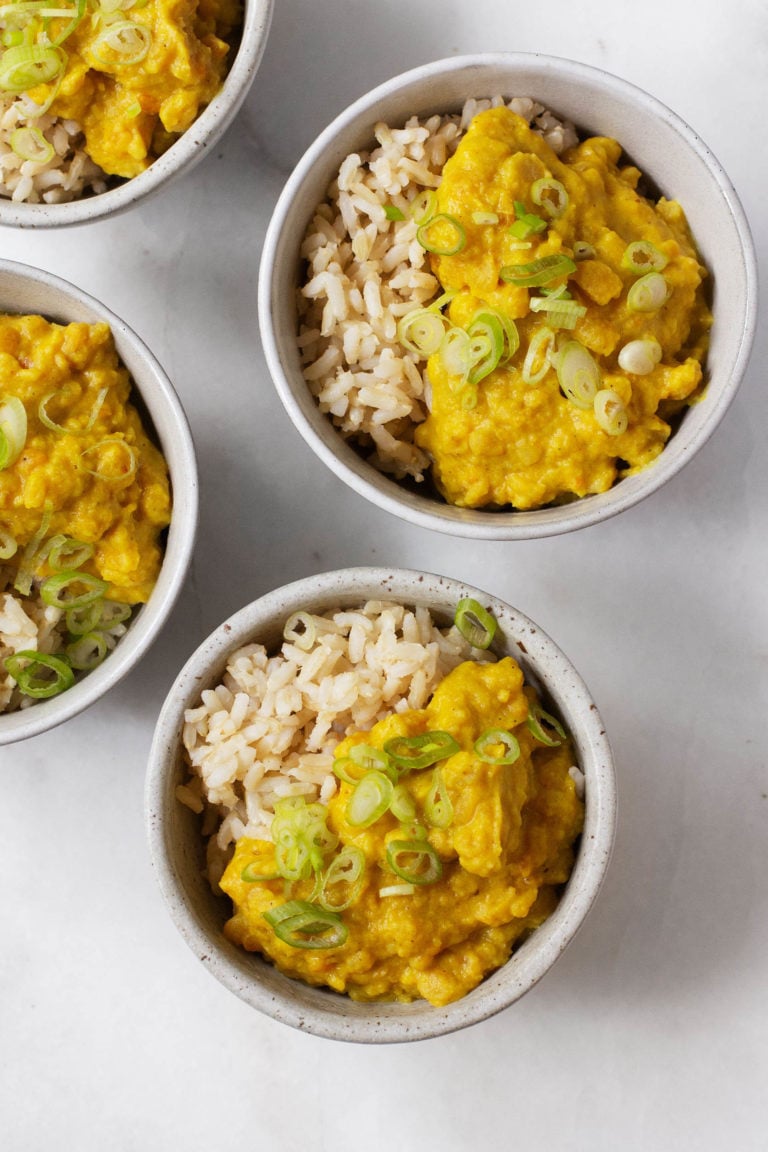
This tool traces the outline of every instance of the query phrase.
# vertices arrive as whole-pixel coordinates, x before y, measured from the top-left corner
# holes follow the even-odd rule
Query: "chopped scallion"
[[[450,256],[459,253],[466,246],[466,233],[461,223],[452,216],[442,213],[433,216],[425,223],[418,227],[416,236],[418,243],[430,253],[442,256]]]
[[[484,649],[489,648],[497,628],[497,623],[493,615],[484,608],[475,598],[463,598],[458,602],[454,619],[454,623],[463,637],[475,648]]]
[[[518,286],[534,287],[547,284],[561,276],[571,274],[576,268],[574,261],[561,253],[545,256],[531,262],[501,267],[500,276],[503,281]]]
[[[517,739],[511,732],[502,729],[494,728],[486,730],[475,742],[474,749],[477,755],[482,761],[496,765],[506,765],[514,763],[520,756],[520,748]]]

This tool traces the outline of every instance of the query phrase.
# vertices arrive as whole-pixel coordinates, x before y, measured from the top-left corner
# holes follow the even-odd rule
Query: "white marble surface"
[[[176,384],[198,441],[203,514],[194,570],[180,605],[144,665],[103,702],[62,729],[0,752],[0,1145],[9,1152],[149,1152],[175,1149],[388,1150],[526,1149],[535,1152],[764,1150],[768,1033],[766,879],[768,873],[766,572],[768,568],[766,338],[761,328],[750,372],[716,437],[668,488],[616,520],[566,537],[528,543],[475,545],[410,527],[362,502],[313,458],[285,418],[264,367],[255,318],[255,286],[263,231],[287,172],[316,132],[342,107],[373,84],[419,63],[464,51],[531,50],[566,56],[606,68],[652,91],[698,130],[730,173],[749,215],[765,272],[768,159],[764,141],[768,27],[763,0],[649,0],[634,6],[590,0],[515,5],[505,0],[278,0],[271,37],[248,104],[216,153],[168,193],[113,222],[59,233],[0,232],[0,254],[54,271],[103,299],[148,341]],[[378,562],[425,568],[473,581],[521,608],[553,635],[586,677],[608,724],[618,762],[621,809],[616,855],[603,893],[584,930],[554,970],[518,1006],[467,1032],[420,1044],[376,1049],[315,1040],[261,1017],[219,986],[186,948],[167,915],[149,869],[141,811],[144,764],[159,703],[184,658],[222,617],[281,582],[333,567]]]

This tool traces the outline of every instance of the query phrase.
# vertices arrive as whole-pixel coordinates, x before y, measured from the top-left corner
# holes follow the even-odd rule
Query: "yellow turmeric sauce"
[[[574,844],[582,828],[583,808],[569,771],[575,758],[568,738],[551,748],[538,741],[525,723],[537,700],[514,659],[506,658],[494,664],[462,663],[443,679],[426,708],[391,714],[368,731],[348,736],[336,749],[337,762],[359,743],[382,749],[391,738],[438,731],[451,734],[459,749],[438,765],[452,813],[446,827],[430,826],[427,814],[435,767],[405,772],[400,779],[416,806],[415,825],[404,829],[390,810],[366,828],[350,824],[348,808],[354,786],[344,781],[328,806],[328,826],[338,838],[337,853],[349,846],[360,848],[365,858],[362,886],[351,905],[340,914],[348,935],[342,946],[327,948],[296,947],[280,938],[263,916],[289,900],[312,901],[315,878],[299,880],[287,895],[284,879],[249,882],[249,866],[265,873],[275,866],[274,844],[242,837],[220,883],[236,908],[224,931],[231,940],[272,960],[282,972],[312,984],[325,985],[358,1001],[426,999],[435,1006],[458,1000],[508,959],[513,946],[533,931],[553,910],[574,863]],[[403,883],[387,864],[387,846],[420,826],[443,871],[434,882],[413,885],[411,894],[381,895],[388,887]],[[491,763],[479,757],[474,743],[488,729],[502,729],[518,740],[520,754],[513,763]]]
[[[558,157],[522,119],[504,107],[477,114],[446,167],[437,194],[436,213],[459,223],[466,241],[457,253],[431,256],[433,269],[444,290],[456,293],[449,305],[450,322],[466,330],[479,312],[490,307],[516,323],[520,348],[472,390],[449,369],[440,351],[431,355],[427,366],[432,392],[431,413],[415,432],[415,441],[431,455],[435,481],[448,502],[466,507],[509,506],[524,510],[608,490],[620,477],[647,467],[661,452],[671,432],[671,418],[702,391],[702,369],[711,317],[702,288],[705,276],[680,205],[662,198],[655,204],[637,191],[642,173],[622,160],[621,145],[608,138],[590,138]],[[598,367],[601,389],[615,393],[627,416],[627,428],[618,434],[604,430],[591,406],[579,407],[561,392],[556,355],[567,341],[577,341]],[[649,242],[661,255],[667,300],[651,311],[636,311],[627,297],[639,274],[625,267],[625,250],[635,241]],[[537,288],[506,283],[500,272],[553,256],[568,256],[572,268]],[[553,322],[554,312],[532,310],[531,301],[560,288],[581,313],[571,331]],[[649,372],[625,371],[617,361],[623,347],[636,340],[659,342],[659,360]],[[531,383],[522,370],[533,341],[548,327],[554,332],[543,377]],[[564,189],[567,206],[555,219],[531,195],[540,180],[556,180]],[[521,216],[521,206],[547,226],[521,239],[509,230]],[[431,235],[448,249],[454,225],[436,223]]]
[[[62,44],[67,64],[49,111],[54,115],[77,121],[83,129],[87,153],[107,174],[127,178],[140,174],[188,128],[221,87],[229,65],[230,48],[241,17],[241,0],[149,0],[145,3],[89,4],[81,21]],[[130,26],[124,54],[112,49],[103,34],[117,21]],[[46,103],[59,83],[58,76],[53,84],[43,84],[29,90],[29,96],[39,104]],[[52,36],[61,35],[70,21],[64,17],[52,21]],[[131,34],[130,24],[141,30]],[[133,61],[146,48],[145,56]]]
[[[59,535],[93,546],[93,555],[81,569],[109,583],[107,597],[130,605],[147,601],[162,563],[161,533],[170,521],[170,487],[166,464],[158,448],[150,440],[130,399],[131,383],[127,370],[120,364],[108,324],[56,324],[36,315],[19,316],[1,315],[0,320],[0,401],[13,396],[23,403],[27,421],[27,437],[18,459],[0,472],[0,527],[15,540],[16,552],[6,564],[18,567],[27,546],[46,524],[46,539]],[[34,575],[40,579],[51,574],[46,561]],[[46,426],[43,415],[56,427]]]

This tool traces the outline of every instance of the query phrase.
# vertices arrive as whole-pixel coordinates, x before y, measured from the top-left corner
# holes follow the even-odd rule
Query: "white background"
[[[641,4],[574,0],[277,0],[271,38],[247,104],[219,149],[175,187],[118,220],[56,233],[0,231],[0,254],[59,273],[105,301],[149,343],[173,380],[192,423],[202,476],[202,519],[193,572],[172,620],[142,666],[102,702],[61,729],[0,752],[0,1145],[9,1152],[251,1149],[423,1152],[520,1148],[529,1152],[766,1150],[768,877],[766,572],[768,568],[766,334],[761,326],[749,373],[725,421],[698,457],[659,494],[605,525],[538,542],[474,544],[406,526],[353,494],[310,454],[282,411],[261,356],[254,301],[264,227],[287,174],[316,133],[351,100],[389,76],[443,55],[490,50],[543,51],[603,67],[655,94],[697,129],[729,172],[750,218],[764,271],[766,254],[768,15],[764,1],[643,0]],[[466,1032],[409,1046],[347,1046],[299,1034],[256,1013],[218,985],[177,936],[151,874],[143,829],[143,775],[155,717],[168,686],[193,648],[222,618],[276,585],[322,570],[366,563],[424,568],[471,581],[517,606],[551,634],[582,672],[604,716],[617,758],[621,815],[615,857],[601,897],[577,941],[537,988],[509,1011]]]

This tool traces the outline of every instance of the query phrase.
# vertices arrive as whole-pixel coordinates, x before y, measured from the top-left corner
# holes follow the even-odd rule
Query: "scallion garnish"
[[[78,569],[94,555],[94,546],[74,539],[65,535],[58,535],[49,540],[47,560],[50,567],[54,572],[71,571]]]
[[[497,623],[493,615],[484,608],[475,598],[462,598],[457,605],[454,620],[455,625],[463,637],[475,648],[488,649],[496,632]]]
[[[143,25],[126,20],[108,24],[91,45],[91,51],[94,57],[104,64],[123,66],[137,64],[146,57],[152,44],[152,35],[149,29]]]
[[[402,221],[406,218],[404,213],[398,206],[391,204],[384,205],[384,212],[386,219],[393,222],[398,221]]]
[[[279,879],[281,874],[277,869],[272,859],[270,862],[271,866],[265,869],[263,860],[256,859],[251,861],[243,867],[241,874],[241,879],[247,883],[256,883],[267,882],[275,879]]]
[[[541,382],[548,372],[551,366],[551,356],[554,350],[556,338],[555,333],[549,326],[543,326],[536,331],[531,340],[522,366],[521,375],[524,382],[528,384],[537,384]]]
[[[414,894],[415,888],[414,883],[403,883],[401,884],[390,885],[380,888],[378,893],[381,898],[387,898],[397,896],[405,896]]]
[[[486,225],[497,225],[499,222],[499,217],[495,212],[481,211],[472,212],[472,219],[473,223],[479,226]]]
[[[29,595],[34,577],[35,567],[38,562],[38,552],[44,539],[48,532],[52,515],[51,505],[46,505],[39,528],[30,540],[24,550],[14,582],[14,589],[22,595]]]
[[[427,358],[438,350],[445,334],[447,321],[433,305],[428,308],[417,309],[403,316],[398,323],[397,334],[399,341],[407,349],[422,358]]]
[[[310,651],[314,644],[317,636],[317,629],[312,615],[303,611],[297,611],[290,616],[286,622],[283,631],[283,640],[305,652]]]
[[[293,881],[307,878],[312,872],[319,873],[323,866],[325,855],[334,850],[338,843],[338,838],[326,825],[327,809],[320,803],[307,804],[303,797],[288,797],[276,802],[271,827],[272,839],[275,845],[276,866],[284,880]]]
[[[595,396],[593,404],[595,417],[602,430],[612,436],[618,436],[626,432],[628,425],[628,413],[623,401],[615,391],[610,389],[600,389]]]
[[[443,731],[430,731],[425,733],[409,736],[394,737],[385,742],[384,749],[402,772],[423,769],[453,755],[460,750],[460,746],[450,733]]]
[[[107,640],[103,632],[91,632],[80,637],[66,646],[65,654],[72,668],[81,671],[91,671],[102,663],[108,652]]]
[[[496,728],[487,730],[475,741],[474,750],[481,761],[496,765],[505,765],[514,763],[520,756],[520,748],[517,739],[511,732],[501,729]]]
[[[517,286],[533,287],[547,284],[561,276],[571,274],[576,268],[575,262],[563,254],[554,254],[538,258],[532,262],[515,265],[508,265],[501,268],[500,276],[503,281]]]
[[[668,257],[649,241],[641,240],[630,243],[624,251],[620,267],[637,275],[642,275],[651,271],[660,272],[668,265]]]
[[[514,201],[514,207],[517,220],[509,227],[509,233],[518,240],[526,240],[532,235],[538,234],[546,230],[547,222],[540,217],[527,211],[525,204],[519,201]]]
[[[532,312],[547,312],[547,318],[550,325],[557,328],[574,329],[578,320],[586,314],[587,310],[586,306],[579,304],[575,301],[558,297],[544,297],[532,297],[529,302]]]
[[[74,682],[74,673],[66,657],[46,654],[33,650],[22,650],[4,659],[4,667],[17,684],[22,693],[34,699],[46,699],[57,695],[71,687]]]
[[[581,261],[587,259],[593,259],[596,255],[596,250],[592,245],[584,241],[576,241],[573,246],[573,256],[576,261]]]
[[[46,139],[38,128],[25,125],[16,129],[12,134],[10,140],[11,149],[23,160],[43,165],[49,162],[55,154],[54,146]]]
[[[536,740],[548,747],[558,747],[567,737],[565,730],[558,720],[536,703],[530,703],[526,724]],[[555,740],[545,729],[550,727],[560,738]]]
[[[66,58],[62,50],[49,44],[21,44],[7,49],[0,59],[0,89],[7,92],[23,92],[42,84],[49,83],[65,70]]]
[[[656,311],[662,307],[668,298],[669,290],[665,279],[659,272],[651,272],[643,276],[632,285],[627,295],[627,306],[630,311],[643,312],[649,312]]]
[[[118,437],[109,437],[101,440],[80,453],[79,466],[82,470],[108,483],[127,482],[135,476],[137,469],[136,453],[133,447]],[[96,468],[91,467],[90,463],[96,463]]]
[[[592,408],[595,398],[600,386],[601,376],[599,367],[587,349],[577,341],[571,340],[566,343],[557,356],[556,366],[559,383],[566,398],[578,407],[585,410]]]
[[[440,213],[431,217],[428,221],[418,227],[416,237],[417,241],[424,249],[433,254],[443,256],[450,256],[458,253],[466,246],[466,233],[461,223],[452,216],[444,213]]]
[[[368,827],[382,816],[389,808],[393,795],[394,787],[391,779],[379,770],[370,770],[357,784],[349,799],[346,810],[346,819],[351,826],[364,828]]]
[[[109,587],[109,583],[90,574],[72,570],[58,572],[44,580],[40,587],[40,595],[46,605],[62,609],[80,608],[102,598]]]
[[[367,744],[361,743],[352,746],[349,751],[349,758],[365,772],[375,770],[385,774],[392,780],[393,784],[397,782],[397,773],[386,751]]]
[[[645,375],[650,373],[662,359],[662,347],[655,338],[646,338],[629,342],[621,348],[618,357],[618,364],[624,371],[636,375]]]
[[[54,421],[48,414],[47,407],[51,400],[58,397],[57,391],[48,392],[40,401],[38,407],[38,418],[47,428],[60,434],[83,435],[93,428],[100,412],[108,392],[108,388],[102,388],[97,395],[93,405],[87,422],[83,428],[68,428]]]
[[[408,823],[416,818],[416,806],[413,798],[404,784],[397,784],[394,789],[389,807],[391,813],[399,822]]]
[[[338,915],[315,904],[299,900],[293,900],[264,913],[263,917],[270,925],[279,939],[290,946],[303,949],[329,949],[342,946],[348,938],[348,930]]]
[[[449,827],[453,820],[454,809],[443,778],[440,766],[433,768],[432,783],[424,804],[424,815],[428,823],[433,827],[443,829]]]
[[[14,396],[2,397],[0,399],[0,470],[10,467],[19,457],[25,445],[27,437],[27,419],[25,406],[19,398]]]
[[[18,543],[13,535],[0,526],[0,560],[5,560],[9,559],[15,555],[18,549]]]
[[[428,841],[420,839],[404,840],[397,839],[389,842],[386,849],[387,862],[394,873],[407,882],[417,885],[426,885],[436,882],[442,876],[442,863],[436,851]]]
[[[563,215],[568,206],[569,198],[566,188],[561,182],[553,178],[542,178],[535,181],[531,187],[531,198],[536,205],[544,209],[551,219],[556,219]]]
[[[349,845],[345,847],[332,861],[322,879],[317,901],[326,911],[339,912],[347,908],[357,900],[364,882],[365,854],[359,847]]]

